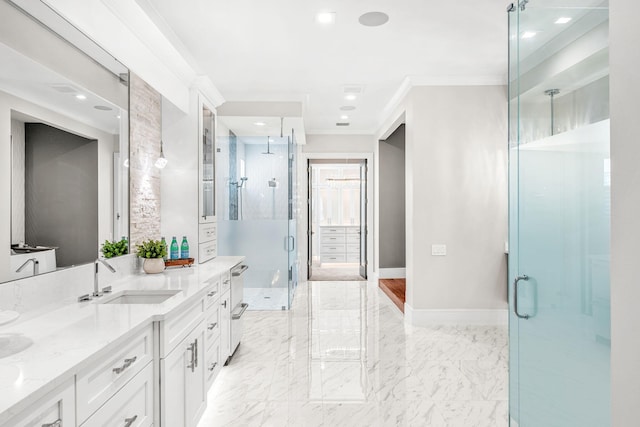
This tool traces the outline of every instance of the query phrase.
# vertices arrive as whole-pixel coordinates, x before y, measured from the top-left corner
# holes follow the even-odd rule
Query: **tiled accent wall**
[[[130,241],[132,249],[143,240],[152,239],[160,239],[160,209],[161,205],[160,170],[153,165],[160,154],[161,128],[161,95],[132,72],[129,79],[130,101]]]

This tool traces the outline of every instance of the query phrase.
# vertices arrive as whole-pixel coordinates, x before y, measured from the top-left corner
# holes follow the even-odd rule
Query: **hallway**
[[[507,426],[508,400],[508,351],[506,327],[462,326],[438,326],[423,328],[405,325],[401,314],[374,282],[310,282],[299,285],[291,311],[247,312],[244,338],[233,360],[220,374],[209,393],[207,408],[199,427],[230,426],[439,426],[454,427]]]

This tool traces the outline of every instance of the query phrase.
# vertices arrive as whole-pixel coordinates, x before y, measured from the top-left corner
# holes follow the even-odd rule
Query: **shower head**
[[[267,154],[269,155],[274,154],[276,153],[270,152],[270,145],[271,139],[268,135],[267,140],[267,151],[262,153],[263,154]]]

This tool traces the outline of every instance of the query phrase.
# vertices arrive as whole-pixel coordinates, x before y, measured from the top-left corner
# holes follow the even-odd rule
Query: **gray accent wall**
[[[379,223],[379,234],[380,238],[379,259],[380,268],[402,268],[406,267],[405,188],[405,125],[403,124],[386,139],[379,142],[379,198],[380,202]]]
[[[25,240],[28,244],[59,247],[56,253],[58,266],[68,266],[94,261],[98,246],[98,147],[98,141],[84,138],[44,124],[36,123],[25,123]]]
[[[637,45],[640,35],[637,19],[640,14],[640,1],[610,0],[610,79],[611,131],[611,203],[611,325],[612,427],[623,427],[636,424],[640,416],[639,398],[640,394],[640,341],[638,331],[638,307],[640,300],[640,287],[638,283],[638,261],[640,255],[640,169],[637,162],[640,157],[638,107],[640,96],[640,82],[636,74],[640,64],[640,50]]]

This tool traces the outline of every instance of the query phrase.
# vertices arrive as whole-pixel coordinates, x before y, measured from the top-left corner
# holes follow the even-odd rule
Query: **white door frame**
[[[374,152],[340,153],[316,153],[300,152],[298,157],[299,161],[298,186],[298,201],[299,213],[298,218],[303,218],[298,223],[298,259],[305,262],[300,262],[299,278],[307,278],[307,271],[308,252],[307,254],[308,242],[307,234],[308,228],[308,207],[307,203],[308,195],[308,175],[307,170],[308,160],[321,159],[334,160],[338,161],[347,159],[352,160],[366,160],[368,165],[367,178],[367,226],[368,230],[367,243],[367,272],[368,280],[375,280],[374,276],[377,271],[377,259],[374,250],[377,244],[377,238],[374,213]]]

